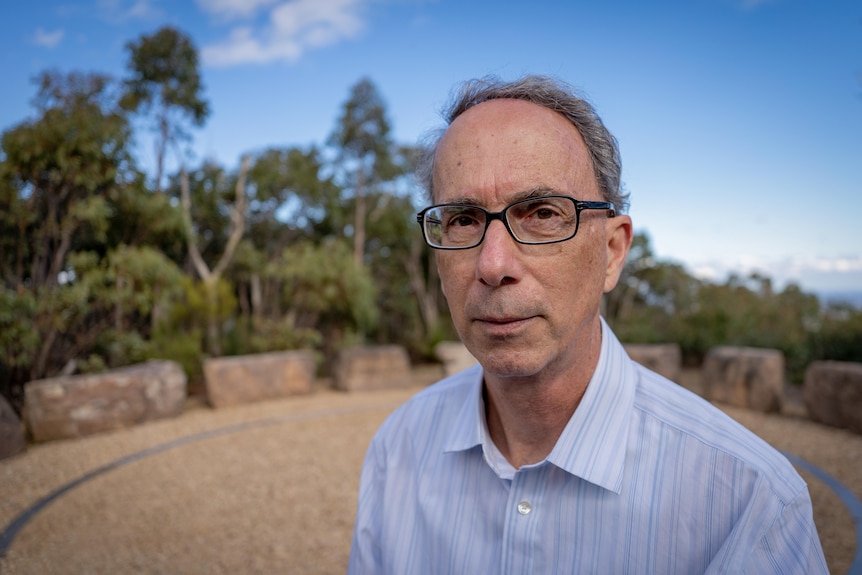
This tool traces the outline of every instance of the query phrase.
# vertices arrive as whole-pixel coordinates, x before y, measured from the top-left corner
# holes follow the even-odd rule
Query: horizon
[[[631,195],[635,231],[647,233],[657,259],[682,263],[693,276],[721,283],[732,273],[745,277],[756,271],[772,279],[777,290],[793,282],[809,293],[862,293],[862,244],[857,221],[862,209],[862,8],[847,0],[812,6],[800,0],[709,0],[695,4],[666,0],[646,6],[632,0],[617,0],[597,6],[561,6],[543,0],[524,7],[479,1],[459,6],[448,0],[187,0],[171,3],[158,0],[68,0],[18,6],[0,22],[0,50],[8,82],[0,101],[0,128],[3,132],[32,117],[33,77],[44,70],[99,72],[123,78],[127,56],[123,45],[170,23],[189,35],[199,50],[204,91],[213,111],[203,129],[193,131],[195,162],[209,158],[234,171],[241,155],[271,147],[323,145],[354,83],[367,76],[385,100],[395,142],[414,145],[425,132],[441,124],[437,113],[453,86],[466,79],[493,74],[509,80],[527,73],[546,73],[574,85],[593,103],[621,146],[624,185]],[[137,131],[136,162],[152,177],[154,161],[147,134]]]

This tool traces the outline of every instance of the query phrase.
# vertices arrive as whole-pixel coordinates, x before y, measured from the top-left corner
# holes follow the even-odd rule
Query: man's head
[[[590,103],[576,94],[572,88],[561,82],[545,76],[527,76],[516,81],[505,82],[492,78],[477,79],[465,82],[455,94],[443,114],[447,126],[470,108],[484,102],[496,99],[514,99],[530,102],[561,114],[578,130],[590,155],[595,175],[603,200],[613,203],[617,213],[626,213],[628,206],[628,194],[623,192],[621,185],[621,161],[616,140],[606,127]],[[424,147],[425,154],[420,163],[418,174],[431,202],[435,202],[433,174],[436,151],[441,137],[446,129],[431,133]]]
[[[545,226],[550,219],[574,230],[570,218],[578,217],[577,235],[560,242],[531,245],[516,241],[512,234],[518,229],[514,208],[507,210],[509,228],[501,221],[481,220],[483,211],[472,210],[479,219],[457,215],[440,225],[462,227],[483,226],[486,232],[479,245],[468,249],[437,251],[437,263],[452,317],[461,339],[483,365],[488,376],[511,377],[564,374],[597,357],[598,313],[602,294],[615,286],[631,240],[631,219],[607,209],[586,209],[577,215],[557,209],[558,203],[538,201],[530,211],[516,215],[525,226]],[[496,91],[468,88],[468,92],[479,99],[461,98],[444,133],[437,140],[427,176],[434,203],[477,207],[493,214],[522,199],[564,195],[563,204],[583,206],[565,198],[586,202],[616,201],[623,205],[626,199],[619,194],[619,165],[615,143],[587,104],[581,101],[582,115],[607,150],[591,152],[580,127],[555,108],[533,102],[537,98],[550,102],[559,100],[549,81],[533,78],[518,83],[519,88]],[[541,93],[533,98],[504,96],[499,94],[531,94],[534,88]],[[596,165],[606,173],[596,177]]]

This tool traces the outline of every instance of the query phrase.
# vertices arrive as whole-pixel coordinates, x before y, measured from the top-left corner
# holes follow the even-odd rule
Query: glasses
[[[469,249],[481,245],[491,221],[500,220],[517,243],[532,245],[556,243],[572,239],[578,231],[580,214],[583,210],[607,210],[609,218],[615,216],[614,206],[611,202],[580,201],[568,196],[551,195],[524,199],[511,203],[500,212],[491,212],[479,206],[460,204],[441,204],[428,207],[417,214],[417,220],[421,227],[425,241],[431,248],[449,250]]]

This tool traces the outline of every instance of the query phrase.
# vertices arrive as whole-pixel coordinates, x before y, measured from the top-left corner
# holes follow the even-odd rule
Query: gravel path
[[[0,566],[2,575],[73,573],[103,574],[140,573],[218,574],[223,573],[344,573],[354,518],[359,473],[368,441],[387,414],[434,377],[422,373],[411,389],[347,394],[319,389],[313,395],[219,410],[192,404],[183,416],[112,433],[34,446],[23,455],[0,462],[0,528],[8,533],[8,526],[17,516],[56,490],[92,472],[92,477],[62,494],[31,518],[15,536]],[[725,407],[727,412],[780,449],[791,452],[826,471],[862,498],[862,437],[790,416],[766,415]],[[823,483],[803,471],[811,489],[817,523],[832,574],[846,573],[854,558],[856,535],[852,517],[837,496]]]

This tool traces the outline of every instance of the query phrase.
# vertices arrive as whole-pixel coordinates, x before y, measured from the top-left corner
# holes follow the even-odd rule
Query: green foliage
[[[233,174],[213,162],[206,162],[197,169],[189,171],[188,175],[191,204],[191,217],[200,252],[210,269],[214,267],[224,251],[229,235],[229,213],[234,200],[237,174]],[[177,201],[180,197],[180,177],[178,173],[170,182],[167,192]]]
[[[17,368],[29,366],[33,361],[37,352],[40,338],[38,332],[33,329],[32,318],[38,313],[39,303],[33,293],[29,291],[17,291],[0,287],[0,348],[2,363],[9,368]]]
[[[335,129],[329,138],[328,143],[339,151],[343,158],[356,161],[363,165],[362,169],[370,170],[382,180],[390,179],[397,174],[391,162],[391,150],[390,125],[386,115],[385,105],[379,92],[371,80],[363,77],[352,87],[350,97],[344,104]]]
[[[647,236],[637,235],[619,286],[607,298],[608,319],[624,342],[679,342],[687,362],[697,365],[711,348],[721,345],[734,345],[778,349],[784,353],[788,379],[795,383],[801,382],[807,365],[815,359],[836,359],[862,362],[862,312],[849,307],[823,310],[816,296],[804,292],[794,283],[776,293],[770,279],[757,274],[744,278],[732,276],[722,283],[702,281],[692,277],[679,265],[659,261],[653,256]]]
[[[197,281],[187,276],[182,279],[184,290],[184,303],[181,308],[174,308],[173,319],[187,325],[191,325],[196,327],[204,325],[207,319],[214,318],[221,323],[233,317],[237,304],[232,285],[226,280],[221,278],[211,287],[201,281]],[[208,293],[210,289],[214,290],[215,296],[214,300],[210,300]],[[210,301],[214,301],[214,307]]]
[[[0,224],[5,239],[0,243],[0,275],[6,286],[26,285],[36,288],[54,285],[65,264],[67,254],[88,245],[104,243],[112,210],[109,198],[132,172],[127,148],[130,134],[128,123],[116,110],[108,93],[109,81],[105,76],[72,74],[65,76],[46,73],[40,77],[40,90],[35,102],[41,115],[38,119],[22,123],[3,134],[0,140],[4,157],[0,167],[0,213],[4,214]]]
[[[247,318],[238,321],[228,333],[228,345],[226,349],[226,355],[237,355],[299,349],[312,349],[319,348],[323,343],[321,334],[316,329],[297,327],[287,318],[274,319],[264,318],[251,319]]]
[[[202,347],[203,337],[202,330],[193,328],[179,330],[166,327],[158,330],[152,335],[147,352],[147,359],[162,359],[175,361],[183,367],[190,383],[190,387],[197,388],[202,385],[203,373],[203,360],[204,356]]]
[[[828,306],[823,312],[819,329],[812,334],[810,343],[813,358],[843,361],[862,362],[862,309],[841,303]]]
[[[165,157],[170,143],[186,140],[190,137],[185,125],[189,122],[196,126],[202,126],[210,112],[208,102],[202,98],[203,87],[200,76],[197,50],[187,35],[172,26],[166,26],[149,36],[145,35],[126,45],[129,56],[127,67],[129,75],[124,82],[124,92],[119,104],[124,110],[146,114],[152,119],[154,130],[157,134],[157,171],[155,178],[157,191],[161,191]]]
[[[198,53],[189,37],[174,27],[166,26],[149,36],[145,35],[135,42],[130,42],[125,46],[129,54],[128,69],[131,75],[125,82],[126,91],[122,104],[127,109],[136,110],[143,106],[161,109],[161,114],[173,108],[190,117],[196,125],[202,125],[209,114],[209,104],[201,98],[202,84],[198,68]]]
[[[352,261],[350,249],[343,241],[333,240],[320,246],[306,241],[298,242],[285,250],[271,272],[283,281],[282,296],[290,315],[296,318],[297,325],[309,327],[316,325],[341,326],[355,332],[366,333],[374,327],[378,319],[374,298],[375,292],[374,280],[365,268],[357,268]]]

